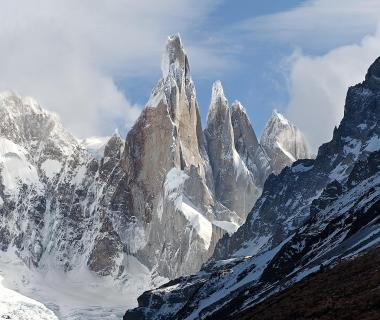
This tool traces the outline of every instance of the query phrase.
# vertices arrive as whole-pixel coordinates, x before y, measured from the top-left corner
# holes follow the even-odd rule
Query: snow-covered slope
[[[230,237],[226,236],[218,243],[212,260],[203,266],[199,273],[174,280],[155,290],[146,292],[138,299],[139,307],[126,313],[124,319],[221,319],[248,308],[269,296],[287,287],[319,269],[321,265],[332,265],[342,259],[349,258],[380,244],[380,145],[379,141],[380,131],[378,124],[380,120],[380,58],[378,58],[369,69],[364,82],[348,89],[344,116],[339,127],[335,129],[332,140],[321,146],[315,160],[299,160],[278,175],[271,175],[265,183],[263,193],[250,213],[245,224]]]
[[[47,315],[45,319],[67,319],[71,320],[92,319],[103,319],[112,320],[121,318],[126,304],[132,307],[136,305],[135,295],[142,290],[147,275],[146,270],[137,265],[133,268],[136,270],[135,279],[135,286],[123,287],[109,277],[98,277],[87,269],[83,268],[74,272],[65,273],[58,270],[37,270],[29,269],[17,256],[14,252],[9,251],[0,255],[0,276],[2,280],[2,286],[0,290],[0,316],[13,315],[12,319],[43,319],[44,311]],[[40,312],[33,318],[35,311]],[[24,313],[25,318],[20,317]],[[139,290],[133,292],[134,288]]]
[[[4,287],[2,283],[4,279],[0,274],[0,316],[4,319],[32,320],[58,320],[57,316],[50,310],[46,306],[39,302],[25,296],[13,290]]]

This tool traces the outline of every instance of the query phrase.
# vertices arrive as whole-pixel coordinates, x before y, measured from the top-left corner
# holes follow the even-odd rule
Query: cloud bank
[[[62,1],[58,0],[4,0],[0,12],[0,91],[13,90],[24,96],[33,96],[47,109],[57,112],[66,126],[78,137],[109,134],[122,122],[128,127],[139,114],[141,107],[133,104],[116,84],[116,79],[123,79],[127,86],[130,77],[158,73],[161,55],[167,36],[178,31],[185,33],[202,23],[217,1],[167,0],[158,2],[131,0],[85,0],[81,1],[71,0]],[[204,47],[190,46],[189,50],[196,58],[193,64],[207,71],[217,68],[223,63]],[[211,62],[205,65],[205,56]]]
[[[336,124],[338,125],[343,115],[345,99],[348,87],[363,81],[368,68],[380,54],[380,28],[375,35],[364,37],[359,44],[354,44],[340,47],[332,50],[326,54],[321,56],[309,56],[297,51],[293,54],[290,62],[291,66],[289,77],[289,87],[290,101],[287,110],[287,115],[306,135],[310,143],[314,150],[322,143],[329,141],[332,135],[332,130]]]
[[[359,40],[366,34],[372,34],[376,29],[380,13],[380,2],[377,0],[308,0],[290,10],[280,12],[273,14],[265,15],[246,20],[240,23],[239,28],[251,34],[253,38],[279,43],[283,43],[321,50],[347,44],[352,43],[352,40]]]
[[[309,0],[289,10],[257,17],[241,22],[238,27],[259,41],[263,41],[295,48],[292,55],[284,59],[285,68],[284,72],[287,82],[289,98],[289,102],[286,108],[286,114],[306,135],[315,153],[319,145],[328,141],[331,137],[334,126],[338,125],[343,115],[345,98],[348,87],[362,81],[369,66],[380,54],[380,31],[378,27],[380,20],[380,1],[376,0]]]

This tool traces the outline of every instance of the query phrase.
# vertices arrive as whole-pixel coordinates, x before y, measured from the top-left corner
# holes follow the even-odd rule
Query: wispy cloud
[[[160,56],[168,35],[180,31],[192,44],[190,52],[195,52],[192,64],[195,69],[200,68],[205,72],[211,72],[224,64],[207,46],[199,47],[191,41],[193,25],[200,26],[219,0],[181,0],[165,0],[157,2],[132,0],[85,0],[81,1],[71,0],[60,1],[56,0],[4,0],[2,4],[0,15],[0,91],[11,89],[23,95],[32,95],[47,108],[59,113],[65,125],[78,136],[109,134],[123,118],[127,126],[136,118],[140,111],[140,106],[132,104],[115,83],[115,78],[122,78],[128,86],[129,76],[142,76],[157,73],[160,67]]]
[[[373,33],[379,20],[380,12],[380,1],[376,0],[310,0],[292,9],[274,14],[266,15],[243,21],[238,26],[239,29],[249,33],[255,38],[267,41],[272,41],[316,49],[321,49],[331,48],[338,45],[346,44],[354,40],[359,40],[365,34]]]
[[[306,135],[315,152],[320,144],[330,140],[334,126],[338,125],[343,115],[345,98],[348,87],[362,81],[369,66],[380,54],[380,31],[377,31],[380,20],[380,0],[309,0],[291,9],[273,14],[261,16],[243,21],[235,26],[235,30],[240,30],[245,39],[249,39],[258,46],[260,41],[270,44],[285,54],[284,48],[294,50],[292,56],[284,58],[280,68],[285,76],[289,98],[289,102],[285,108],[287,116],[297,124]]]

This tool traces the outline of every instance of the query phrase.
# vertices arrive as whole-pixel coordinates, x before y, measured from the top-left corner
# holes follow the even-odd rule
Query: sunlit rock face
[[[235,137],[234,130],[231,119],[231,110],[225,97],[221,83],[218,81],[213,84],[211,101],[207,119],[207,126],[205,130],[210,161],[212,168],[215,187],[215,194],[217,199],[230,209],[238,213],[240,217],[244,220],[248,212],[255,202],[261,191],[260,186],[256,185],[253,174],[247,167],[245,163],[241,158],[235,147]],[[250,153],[245,160],[251,161]]]
[[[243,222],[236,213],[228,209],[214,199],[214,183],[201,124],[194,86],[191,77],[187,58],[178,35],[169,38],[163,60],[163,77],[153,90],[151,97],[141,115],[127,136],[123,163],[123,167],[128,176],[127,193],[131,195],[129,207],[144,225],[144,234],[147,245],[139,249],[136,253],[149,267],[168,277],[172,277],[196,270],[211,254],[216,241],[223,233],[230,230],[229,226],[235,228]]]
[[[233,127],[235,148],[236,150],[247,167],[252,174],[256,186],[261,190],[267,177],[272,171],[270,164],[270,158],[259,143],[255,132],[249,119],[245,109],[239,101],[234,101],[231,106],[231,122]],[[283,164],[284,167],[287,164]]]

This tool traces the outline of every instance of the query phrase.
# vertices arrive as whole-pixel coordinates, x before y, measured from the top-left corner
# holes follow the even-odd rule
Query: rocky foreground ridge
[[[256,319],[268,320],[275,319],[279,320],[294,319],[312,319],[335,320],[351,319],[374,320],[379,319],[380,315],[380,274],[379,270],[380,256],[380,248],[377,248],[355,258],[340,262],[338,265],[327,268],[321,267],[319,271],[307,277],[298,283],[281,293],[273,296],[254,307],[232,317],[243,320]]]

